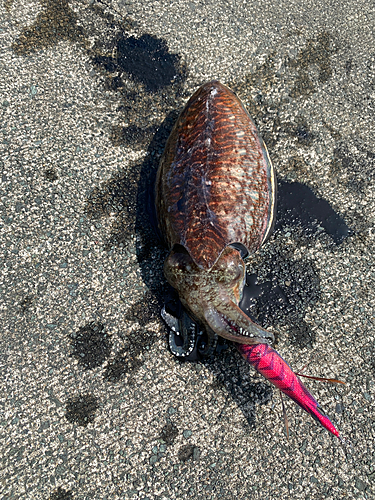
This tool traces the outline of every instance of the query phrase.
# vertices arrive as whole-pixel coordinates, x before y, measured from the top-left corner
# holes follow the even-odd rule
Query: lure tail
[[[267,344],[248,345],[240,344],[236,344],[236,346],[244,358],[262,375],[285,394],[298,404],[299,406],[307,412],[324,427],[333,434],[339,438],[339,433],[328,417],[321,413],[318,407],[318,403],[285,361],[277,352]]]

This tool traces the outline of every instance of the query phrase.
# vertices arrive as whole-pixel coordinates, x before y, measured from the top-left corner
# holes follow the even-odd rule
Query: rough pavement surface
[[[375,48],[374,2],[321,0],[235,2],[223,0],[189,1],[4,0],[0,5],[1,215],[1,303],[1,448],[0,495],[1,499],[287,499],[375,498],[374,433],[374,308]],[[279,221],[272,239],[247,264],[260,293],[248,301],[249,313],[278,333],[277,349],[296,370],[307,364],[306,374],[344,379],[345,387],[310,381],[306,383],[347,441],[343,445],[290,401],[286,402],[291,438],[286,439],[279,395],[229,346],[211,361],[181,363],[169,353],[160,311],[167,288],[162,272],[165,251],[151,230],[149,192],[163,147],[177,113],[197,86],[215,77],[231,87],[241,98],[259,126],[278,172],[280,198]]]

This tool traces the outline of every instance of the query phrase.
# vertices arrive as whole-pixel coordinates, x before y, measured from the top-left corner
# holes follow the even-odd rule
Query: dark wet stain
[[[288,99],[284,98],[276,102],[272,97],[272,90],[284,85],[277,67],[277,59],[275,53],[271,53],[267,58],[264,63],[257,67],[255,71],[245,76],[244,80],[240,82],[232,82],[229,86],[238,94],[240,98],[245,104],[250,115],[254,120],[261,133],[262,137],[270,150],[274,147],[281,138],[295,137],[301,146],[311,146],[315,138],[306,120],[302,117],[297,117],[294,122],[282,121],[279,115],[280,110],[284,105],[288,106]]]
[[[291,174],[294,176],[306,176],[308,169],[305,161],[303,157],[298,155],[294,155],[296,156],[291,156],[288,161],[288,163],[286,167],[284,167],[283,172],[286,174]]]
[[[314,134],[311,132],[306,120],[301,118],[296,121],[296,123],[288,123],[284,125],[284,132],[285,132],[292,137],[295,137],[300,145],[305,146],[310,146],[314,139]]]
[[[140,301],[133,305],[125,314],[124,320],[139,325],[136,331],[124,339],[126,346],[105,367],[105,379],[112,382],[117,382],[126,375],[134,373],[144,362],[143,354],[155,341],[156,336],[144,327],[153,319],[161,321],[160,312],[163,305],[163,298],[168,285],[163,274],[163,264],[166,253],[157,234],[157,228],[153,197],[156,172],[165,143],[178,113],[174,112],[168,115],[155,134],[149,146],[147,154],[143,163],[131,166],[128,170],[118,173],[114,177],[92,192],[87,202],[86,212],[93,220],[109,216],[115,217],[110,232],[104,245],[106,249],[117,249],[128,244],[130,236],[136,234],[136,252],[144,283],[148,286],[149,290]]]
[[[341,414],[342,414],[345,408],[343,403],[341,402],[340,402],[336,404],[336,408],[335,409],[336,413]]]
[[[132,145],[135,141],[139,145],[141,145],[149,142],[150,138],[156,131],[156,126],[151,126],[146,128],[142,128],[132,125],[127,127],[119,126],[113,126],[110,137],[111,142],[115,146],[121,146]]]
[[[237,92],[241,92],[241,88],[246,88],[254,91],[257,96],[254,103],[251,103],[249,111],[252,116],[257,117],[260,113],[259,107],[251,107],[257,103],[261,103],[263,97],[271,92],[273,87],[278,84],[279,80],[276,67],[277,61],[275,52],[271,52],[262,64],[258,66],[254,72],[246,75],[244,80],[240,83],[233,82],[230,86]]]
[[[339,132],[328,123],[326,122],[322,119],[322,122],[324,126],[329,132],[334,140],[338,141],[342,139],[340,132]]]
[[[125,346],[121,351],[117,353],[114,359],[109,361],[105,368],[104,378],[110,382],[117,382],[126,375],[134,373],[141,367],[144,362],[144,352],[148,351],[157,338],[154,332],[143,327],[152,320],[160,318],[160,304],[156,298],[149,292],[145,294],[143,301],[135,304],[125,316],[125,320],[139,325],[136,332],[134,332],[130,335],[123,338]]]
[[[58,176],[55,169],[51,168],[46,170],[45,169],[44,175],[46,180],[53,182],[57,180],[58,178]]]
[[[298,75],[296,79],[295,85],[291,92],[291,97],[297,97],[302,95],[307,97],[316,92],[315,86],[312,82],[307,71],[303,69],[300,69]]]
[[[73,500],[73,495],[71,490],[66,490],[61,487],[58,487],[57,490],[56,490],[50,495],[49,500]]]
[[[312,306],[320,300],[320,282],[319,275],[313,262],[306,260],[295,260],[291,254],[278,252],[271,248],[266,255],[263,255],[256,267],[255,273],[247,276],[243,297],[240,303],[241,309],[259,324],[266,328],[272,325],[278,325],[283,329],[287,326],[292,342],[302,347],[308,346],[312,347],[315,340],[315,336],[303,319],[306,306]]]
[[[160,435],[160,439],[161,439],[168,445],[172,445],[179,432],[177,427],[172,423],[167,423],[163,428]]]
[[[17,55],[26,55],[39,50],[47,48],[54,45],[63,40],[73,42],[83,42],[85,38],[84,30],[77,24],[77,18],[74,12],[69,6],[68,0],[41,0],[41,4],[42,10],[38,15],[33,25],[24,28],[16,41],[12,44],[12,48]]]
[[[345,71],[347,76],[349,76],[353,68],[353,61],[354,60],[350,59],[345,62]]]
[[[353,228],[354,235],[354,239],[356,243],[360,243],[371,247],[373,246],[372,239],[373,222],[365,217],[353,209],[351,209],[346,212],[346,218],[351,228]],[[357,249],[361,254],[361,245],[357,245]]]
[[[140,355],[141,349],[134,348],[134,349],[125,350],[121,350],[111,362],[106,366],[104,374],[104,379],[110,382],[114,383],[119,382],[124,375],[131,373],[139,369],[143,365],[143,360],[137,359],[136,355]]]
[[[278,180],[278,205],[275,229],[281,229],[290,226],[300,225],[304,230],[306,236],[315,234],[323,229],[332,239],[336,244],[340,244],[345,238],[351,234],[351,231],[342,218],[337,214],[326,200],[318,198],[309,187],[297,182],[290,183],[282,180]]]
[[[21,312],[24,313],[26,313],[31,307],[35,299],[35,297],[31,296],[25,296],[20,303]]]
[[[117,247],[122,244],[124,247],[128,242],[130,237],[134,234],[136,213],[137,208],[136,204],[138,187],[137,182],[138,181],[136,172],[140,170],[136,165],[131,173],[120,172],[100,187],[94,189],[87,201],[86,212],[89,217],[97,220],[103,217],[115,217],[111,233],[104,244],[104,248],[109,250],[113,247]]]
[[[259,129],[263,138],[269,149],[273,147],[279,139],[284,127],[278,114],[278,110],[282,103],[281,101],[276,105],[273,100],[268,98],[272,91],[273,87],[277,88],[280,84],[280,78],[276,66],[277,62],[276,55],[273,51],[267,57],[264,63],[258,66],[254,72],[246,75],[243,81],[239,82],[234,81],[229,84],[230,88],[237,93],[240,98],[245,104],[247,110]]]
[[[71,334],[71,344],[73,349],[72,356],[76,358],[81,366],[82,366],[86,369],[92,369],[102,365],[109,356],[112,348],[112,344],[109,335],[106,333],[103,325],[99,323],[90,323],[78,329],[78,332]]]
[[[182,77],[183,73],[180,61],[180,57],[176,54],[170,54],[165,41],[149,34],[144,34],[140,38],[121,36],[118,39],[114,50],[115,56],[103,56],[95,55],[93,58],[93,63],[102,67],[109,73],[117,72],[124,73],[131,77],[137,82],[142,83],[148,91],[154,92],[175,82],[175,80]],[[119,80],[116,84],[117,88],[121,85]]]
[[[373,186],[375,179],[375,152],[370,150],[358,143],[349,145],[344,142],[339,142],[334,151],[334,156],[330,168],[330,177],[339,185],[343,185],[350,190],[355,192],[361,196],[366,195],[368,189]]]
[[[65,417],[70,423],[74,423],[80,426],[86,426],[94,421],[96,411],[99,408],[98,399],[94,396],[90,394],[85,394],[87,395],[82,395],[69,399],[66,405],[66,410]]]
[[[296,138],[300,146],[309,147],[313,144],[315,138],[305,118],[301,117],[291,122],[282,120],[280,111],[289,106],[290,97],[285,95],[285,87],[291,87],[290,95],[293,97],[308,96],[315,92],[319,84],[327,81],[332,76],[331,61],[331,56],[338,51],[338,43],[335,38],[326,31],[318,35],[316,39],[308,40],[305,48],[301,50],[295,59],[278,57],[275,51],[267,56],[266,60],[240,82],[231,82],[230,86],[240,97],[258,127],[269,151],[275,146],[279,140],[291,136]],[[337,138],[337,134],[329,125],[325,127],[331,132],[333,137]],[[314,79],[313,69],[319,73]],[[279,93],[275,95],[275,90],[279,89]],[[284,70],[280,71],[280,65]]]
[[[137,322],[140,326],[144,326],[151,321],[150,320],[158,318],[160,313],[158,300],[155,297],[150,291],[147,291],[144,296],[142,301],[135,304],[126,312],[125,317],[126,321]],[[141,254],[144,254],[143,250]]]
[[[128,181],[126,175],[126,173],[120,172],[111,179],[103,184],[102,188],[95,188],[92,192],[88,200],[86,210],[88,216],[95,219],[99,218],[103,216],[108,216],[113,214],[117,215],[122,213],[125,211],[130,211],[131,216],[135,217],[135,201],[137,189],[137,185],[132,179]]]
[[[296,59],[288,61],[288,65],[298,71],[294,87],[291,92],[291,97],[308,96],[315,92],[316,88],[310,76],[309,71],[312,66],[318,69],[318,83],[326,83],[332,77],[332,71],[330,59],[331,55],[336,53],[338,50],[337,42],[335,42],[333,37],[327,32],[322,32],[317,36],[316,40],[310,39],[307,43],[305,48],[300,51]]]
[[[129,322],[138,323],[140,327],[125,341],[129,344],[107,366],[105,372],[105,378],[110,381],[117,381],[126,374],[134,372],[143,363],[142,354],[146,348],[154,342],[155,337],[143,327],[153,319],[160,320],[160,313],[167,284],[163,274],[163,263],[166,253],[160,242],[157,232],[157,228],[153,197],[155,177],[161,155],[166,141],[178,113],[169,114],[157,131],[149,146],[145,161],[140,165],[135,165],[129,170],[118,174],[98,188],[93,191],[88,200],[86,211],[89,216],[94,219],[111,215],[116,217],[104,248],[118,248],[121,244],[126,245],[131,234],[136,234],[136,249],[143,280],[149,288],[142,300],[131,307],[127,312],[124,319]]]
[[[181,446],[178,452],[178,458],[181,462],[185,462],[189,460],[190,459],[195,459],[195,460],[199,458],[200,452],[199,448],[191,444],[188,444]]]
[[[256,427],[256,412],[257,406],[266,404],[272,399],[273,391],[272,387],[268,384],[263,382],[250,382],[242,376],[241,368],[245,362],[249,370],[248,372],[251,376],[251,370],[234,347],[230,347],[222,356],[217,357],[214,364],[208,364],[207,367],[212,370],[216,378],[211,385],[212,390],[226,393],[237,405],[245,417],[244,426],[247,430],[254,430]],[[218,418],[219,421],[226,420],[226,402]]]

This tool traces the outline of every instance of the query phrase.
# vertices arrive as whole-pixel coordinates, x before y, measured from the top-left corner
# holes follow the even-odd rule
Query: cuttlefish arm
[[[271,344],[274,342],[274,336],[272,332],[264,329],[252,321],[230,298],[226,298],[216,307],[212,305],[206,304],[204,308],[204,317],[206,322],[216,334],[231,341],[242,344],[251,345],[264,343]]]

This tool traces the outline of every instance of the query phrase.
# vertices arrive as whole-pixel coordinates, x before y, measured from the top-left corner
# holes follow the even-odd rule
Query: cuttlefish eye
[[[244,271],[244,265],[242,260],[237,251],[233,250],[223,254],[216,264],[213,269],[217,280],[222,282],[229,283],[237,281],[243,277]]]
[[[164,265],[164,272],[167,279],[172,286],[188,275],[190,275],[195,267],[196,267],[193,260],[185,249],[183,247],[174,249],[167,258]]]

